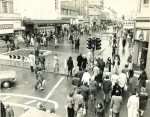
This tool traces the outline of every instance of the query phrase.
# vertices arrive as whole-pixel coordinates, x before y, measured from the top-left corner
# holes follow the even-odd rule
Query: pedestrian
[[[87,70],[85,70],[84,74],[83,74],[81,82],[82,82],[82,84],[86,83],[86,81],[89,86],[91,78],[91,77]]]
[[[110,94],[111,89],[112,91],[112,83],[109,78],[109,76],[106,76],[106,77],[103,82],[102,84],[103,88],[104,96],[104,100],[105,102],[109,102]]]
[[[112,63],[111,62],[111,58],[109,56],[106,62],[106,69],[107,67],[110,73],[111,71],[111,67]]]
[[[139,81],[139,87],[141,88],[142,87],[146,87],[146,80],[148,79],[147,76],[146,72],[147,71],[143,70],[138,79]]]
[[[128,90],[126,89],[127,85],[127,77],[124,70],[121,71],[123,72],[119,74],[119,86],[120,86],[122,90],[122,94],[124,91],[124,90]]]
[[[14,117],[14,112],[12,107],[8,104],[6,106],[6,117]]]
[[[73,77],[72,80],[72,84],[74,88],[74,92],[80,85],[80,79],[77,77]]]
[[[56,64],[58,60],[58,57],[56,53],[53,58],[53,64],[54,72],[56,72]]]
[[[117,71],[115,71],[111,76],[112,88],[115,84],[116,83],[119,81],[119,76]]]
[[[79,68],[80,69],[83,61],[82,52],[77,58],[77,65]]]
[[[95,80],[91,80],[90,84],[89,88],[90,86],[90,91],[91,103],[94,101],[95,104],[97,94],[97,90],[98,84]]]
[[[47,43],[46,36],[44,33],[42,38],[43,40],[43,45],[45,48]]]
[[[95,80],[97,83],[98,84],[97,89],[100,89],[102,85],[103,79],[103,74],[101,70],[99,70],[99,73],[95,76]]]
[[[77,112],[77,116],[75,117],[85,117],[86,111],[86,109],[85,109],[83,104],[81,104],[80,103],[79,108]]]
[[[71,55],[67,61],[68,73],[67,78],[67,80],[69,76],[71,78],[72,75],[72,71],[74,67],[73,61]]]
[[[6,111],[5,106],[0,99],[0,105],[1,117],[6,117]]]
[[[83,96],[83,99],[86,111],[88,108],[88,103],[90,92],[90,90],[87,82],[86,82],[80,87],[81,91],[81,95]]]
[[[97,76],[98,75],[100,70],[97,65],[97,64],[93,66],[93,73],[92,80],[95,80],[95,76]]]
[[[105,113],[104,109],[105,111],[104,104],[101,102],[100,102],[96,105],[95,109],[95,113],[96,117],[105,117]]]
[[[34,72],[33,67],[35,63],[35,57],[31,51],[29,55],[29,60],[31,72]]]
[[[57,58],[55,69],[56,67],[55,71],[58,72],[59,72],[59,60]]]
[[[38,58],[39,56],[39,50],[37,46],[35,49],[35,57]]]
[[[128,99],[127,105],[128,113],[128,117],[138,117],[139,115],[139,97],[137,96],[135,91],[133,91],[132,94]]]
[[[146,88],[142,87],[141,86],[141,90],[139,94],[139,104],[140,116],[138,117],[143,117],[143,114],[146,109],[148,98],[149,97],[147,91],[146,93]]]
[[[42,52],[39,57],[39,60],[41,64],[42,69],[45,70],[45,60],[46,62],[45,57]]]
[[[81,85],[82,75],[83,77],[84,71],[80,68],[78,72],[76,74],[75,72],[75,77],[77,77],[81,80],[80,81],[79,85]]]
[[[81,94],[81,90],[79,88],[77,91],[77,94],[74,95],[74,117],[78,116],[77,115],[77,113],[79,109],[79,105],[82,105],[83,103],[83,96]]]
[[[44,89],[42,85],[42,83],[44,79],[43,73],[42,69],[38,69],[37,74],[37,81],[35,85],[35,86],[36,91],[39,87],[40,90],[43,90]]]
[[[119,92],[122,96],[122,90],[117,81],[114,86],[112,88],[111,96],[115,95],[116,92]]]
[[[86,70],[86,67],[88,63],[87,59],[85,55],[83,55],[82,64],[81,66],[83,70]]]
[[[68,117],[74,117],[74,98],[73,97],[74,93],[72,92],[70,92],[68,97],[67,98],[67,111]]]
[[[53,36],[55,49],[58,48],[58,40],[56,36],[54,34]]]
[[[115,95],[112,96],[111,101],[110,108],[112,109],[112,113],[113,117],[119,117],[120,109],[121,109],[121,105],[123,101],[122,97],[119,91],[117,90],[116,89]]]
[[[103,74],[105,66],[105,61],[104,63],[103,58],[101,58],[99,62],[99,67],[101,70]]]

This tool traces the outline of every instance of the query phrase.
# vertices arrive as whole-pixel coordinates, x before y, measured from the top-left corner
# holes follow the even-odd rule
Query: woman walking
[[[73,61],[71,56],[70,56],[67,62],[68,69],[68,73],[67,78],[72,76],[72,71],[74,66]]]

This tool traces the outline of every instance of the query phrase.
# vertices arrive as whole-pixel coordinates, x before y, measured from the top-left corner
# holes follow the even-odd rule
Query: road
[[[37,102],[43,102],[47,109],[54,107],[57,109],[56,112],[57,114],[62,116],[63,117],[67,116],[66,115],[66,108],[65,110],[66,103],[66,99],[69,93],[69,92],[73,90],[73,89],[70,78],[69,80],[66,79],[66,75],[61,75],[61,74],[45,72],[44,76],[47,80],[47,84],[44,90],[43,91],[37,90],[34,89],[35,81],[36,83],[35,74],[30,72],[30,69],[19,68],[19,67],[1,65],[0,69],[3,70],[10,70],[8,69],[15,70],[17,73],[17,81],[11,88],[7,89],[1,89],[0,98],[4,103],[9,103],[13,108],[15,112],[15,117],[19,117],[19,116],[22,112],[23,114],[24,108],[35,107],[36,107]],[[54,53],[59,53],[61,56],[63,60],[64,58],[65,57],[69,57],[70,55],[74,56],[74,60],[76,58],[79,53],[81,53],[85,54],[89,51],[86,49],[86,37],[84,36],[81,41],[80,51],[76,51],[71,49],[71,44],[66,41],[67,40],[60,42],[60,47],[56,50],[52,48],[44,48],[50,50]],[[100,56],[104,58],[104,62],[110,55],[111,57],[111,47],[108,42],[107,38],[102,39],[102,49],[104,49],[104,52]],[[129,92],[126,92],[123,98],[123,102],[120,114],[122,115],[119,117],[127,117],[127,110],[126,105],[129,94]],[[124,52],[122,52],[122,49],[120,45],[120,52],[121,60],[120,71],[126,63],[127,58],[128,54],[129,51],[127,45]],[[95,106],[89,102],[88,117],[93,117],[94,115],[94,110],[93,106]],[[144,117],[149,117],[150,113],[148,110],[150,109],[150,105],[148,101],[148,105],[147,110],[144,114]],[[103,98],[103,93],[100,91],[97,97],[97,100],[99,101]],[[105,111],[106,117],[110,116],[109,115],[109,103]],[[137,80],[135,77],[135,84]],[[99,52],[96,52],[97,56]]]

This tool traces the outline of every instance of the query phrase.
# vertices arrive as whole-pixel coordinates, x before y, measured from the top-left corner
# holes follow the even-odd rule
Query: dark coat
[[[81,93],[85,101],[86,100],[87,100],[90,94],[90,92],[89,87],[88,87],[84,85],[82,85],[81,88]]]
[[[72,70],[74,66],[73,64],[73,60],[69,59],[67,62],[68,70]]]
[[[82,67],[84,70],[86,68],[87,62],[87,58],[83,58]]]
[[[103,88],[103,90],[105,94],[108,94],[111,89],[112,83],[110,80],[104,79],[103,84],[102,82]]]
[[[83,60],[82,54],[81,56],[80,54],[77,58],[77,66],[81,67]]]

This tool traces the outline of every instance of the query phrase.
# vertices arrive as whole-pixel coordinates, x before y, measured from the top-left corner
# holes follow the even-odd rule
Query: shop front
[[[149,45],[150,35],[150,22],[147,21],[149,20],[142,20],[144,19],[140,20],[138,18],[136,22],[135,37],[134,53],[133,55],[134,55],[133,57],[133,61],[134,65],[139,66],[140,70],[147,69],[148,65],[147,67],[148,61],[148,51],[150,51],[148,48],[149,48],[150,44]]]

